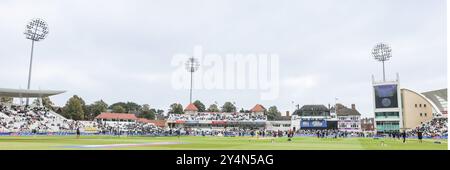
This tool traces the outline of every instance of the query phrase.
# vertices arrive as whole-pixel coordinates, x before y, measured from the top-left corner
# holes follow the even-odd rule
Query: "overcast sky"
[[[260,92],[256,90],[194,90],[194,99],[199,99],[207,105],[217,102],[221,105],[226,101],[233,101],[241,108],[250,109],[256,102],[268,107],[276,104],[281,112],[294,110],[293,100],[297,104],[333,104],[336,96],[345,106],[354,103],[364,117],[373,115],[371,75],[382,80],[382,65],[371,57],[371,50],[377,42],[386,42],[392,47],[393,56],[386,66],[387,79],[395,79],[395,72],[400,74],[401,87],[420,92],[447,87],[446,28],[446,5],[444,0],[300,0],[235,1],[181,0],[139,1],[125,0],[121,1],[105,0],[26,1],[2,0],[0,4],[0,88],[26,88],[31,43],[23,34],[27,21],[36,17],[43,18],[49,24],[50,32],[46,39],[35,44],[32,82],[32,89],[68,90],[67,92],[51,98],[60,107],[74,94],[81,96],[87,103],[102,99],[109,104],[120,101],[131,101],[166,110],[171,103],[180,102],[185,106],[189,101],[189,91],[172,89],[170,77],[175,68],[169,64],[176,53],[191,54],[195,45],[201,45],[204,51],[224,55],[228,53],[277,53],[280,58],[280,94],[277,100],[260,100]]]

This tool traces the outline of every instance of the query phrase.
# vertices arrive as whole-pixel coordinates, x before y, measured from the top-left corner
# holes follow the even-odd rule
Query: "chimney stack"
[[[286,115],[287,117],[290,116],[289,113],[289,111],[286,111]]]
[[[351,106],[353,110],[356,110],[355,104],[352,104]]]

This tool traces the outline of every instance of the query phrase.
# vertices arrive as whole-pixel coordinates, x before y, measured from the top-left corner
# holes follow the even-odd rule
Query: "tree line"
[[[151,108],[149,104],[140,105],[134,102],[117,102],[109,105],[101,99],[90,104],[86,104],[84,100],[80,96],[74,95],[67,101],[63,108],[59,108],[55,107],[52,101],[47,97],[42,98],[42,103],[37,99],[33,101],[33,105],[42,105],[47,108],[51,109],[65,117],[69,119],[78,120],[93,120],[97,116],[103,112],[107,112],[108,111],[116,113],[130,113],[134,114],[138,117],[147,119],[154,120],[156,116],[163,117],[164,115],[164,110],[159,109]],[[226,102],[220,107],[216,104],[212,104],[207,108],[201,101],[197,100],[192,103],[197,107],[199,112],[237,112],[236,106],[231,102]],[[269,120],[276,120],[280,118],[281,114],[278,110],[276,106],[271,106],[265,113]],[[169,106],[168,114],[184,114],[184,109],[182,105],[178,103],[174,103]],[[1,97],[0,102],[12,102],[12,98],[5,97]],[[246,110],[242,108],[238,111],[241,113],[250,113],[250,110]]]
[[[211,104],[207,109],[205,106],[201,101],[197,100],[192,103],[197,107],[197,108],[199,112],[236,112],[237,110],[236,106],[231,102],[225,102],[221,108],[219,109],[218,105],[216,104]],[[271,106],[265,113],[267,116],[269,120],[276,120],[280,118],[281,118],[281,112],[279,112],[276,106]],[[168,112],[170,114],[184,114],[183,106],[178,103],[174,103],[170,105],[170,108]],[[250,110],[245,110],[241,107],[240,113],[250,113]]]
[[[69,119],[78,120],[93,120],[97,116],[103,112],[125,113],[129,113],[134,114],[138,117],[153,120],[158,116],[163,116],[164,110],[159,109],[151,108],[149,104],[140,105],[134,102],[118,102],[108,105],[105,101],[101,100],[96,101],[90,104],[86,104],[86,102],[80,97],[75,95],[70,98],[62,108],[57,108],[53,106],[53,104],[48,97],[42,99],[42,105],[47,108],[51,109],[65,117]],[[38,100],[35,100],[36,104],[40,104]]]

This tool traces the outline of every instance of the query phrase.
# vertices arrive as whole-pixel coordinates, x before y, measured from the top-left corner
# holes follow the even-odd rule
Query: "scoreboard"
[[[399,106],[397,90],[397,85],[395,84],[390,84],[386,85],[382,85],[374,86],[375,98],[375,108],[379,109],[380,108],[398,108]]]

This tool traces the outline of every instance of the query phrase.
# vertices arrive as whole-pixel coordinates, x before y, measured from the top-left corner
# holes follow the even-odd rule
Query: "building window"
[[[417,104],[415,104],[416,109],[417,108]]]
[[[419,107],[422,107],[422,104],[419,104]]]
[[[382,118],[380,119],[385,118],[399,118],[399,112],[376,112],[375,114],[375,118]]]
[[[424,107],[426,107],[426,104],[424,104]]]
[[[427,113],[424,113],[425,117],[427,117]]]
[[[422,113],[420,113],[421,118],[422,117]]]

